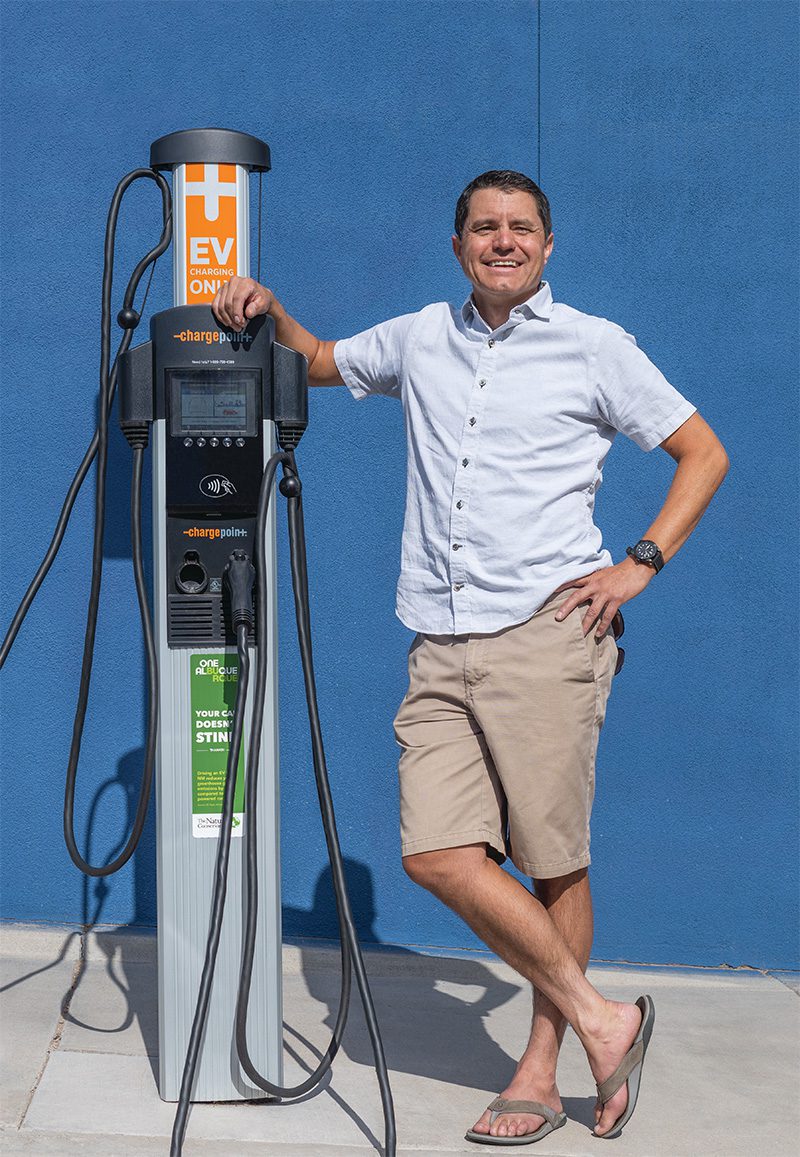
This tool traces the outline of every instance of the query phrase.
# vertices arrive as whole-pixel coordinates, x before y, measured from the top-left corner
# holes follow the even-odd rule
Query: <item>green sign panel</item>
[[[212,653],[190,655],[191,668],[192,788],[193,836],[200,838],[215,838],[219,835],[226,774],[239,670],[239,659],[236,653]],[[234,803],[233,836],[241,836],[244,810],[244,740],[239,753]]]

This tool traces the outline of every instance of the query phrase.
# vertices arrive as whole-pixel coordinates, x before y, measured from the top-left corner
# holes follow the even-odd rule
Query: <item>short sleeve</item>
[[[407,314],[379,324],[348,339],[337,341],[334,347],[334,358],[338,369],[345,383],[355,398],[360,399],[372,394],[380,394],[400,398],[404,362],[412,324],[418,314]]]
[[[644,451],[650,451],[673,433],[696,411],[696,407],[675,388],[637,345],[634,337],[613,323],[607,323],[599,342],[594,369],[595,401],[599,415],[610,426],[629,437]]]

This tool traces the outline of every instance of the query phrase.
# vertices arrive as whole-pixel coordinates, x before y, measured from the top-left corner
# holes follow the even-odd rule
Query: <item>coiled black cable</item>
[[[245,836],[246,878],[246,907],[242,957],[236,1011],[236,1051],[244,1073],[258,1087],[276,1098],[295,1099],[316,1086],[327,1072],[341,1044],[347,1018],[351,986],[351,969],[355,972],[372,1046],[385,1120],[385,1155],[391,1157],[396,1154],[396,1129],[392,1096],[379,1028],[348,896],[328,777],[317,701],[313,662],[306,555],[300,481],[292,450],[274,453],[265,466],[260,489],[255,533],[258,646],[255,689],[246,767]],[[334,886],[340,933],[342,975],[339,1008],[329,1045],[314,1073],[296,1086],[284,1087],[267,1080],[255,1069],[247,1045],[247,1018],[255,945],[258,909],[257,814],[258,761],[267,677],[267,611],[265,535],[268,509],[278,463],[283,465],[284,475],[279,488],[287,499],[291,568],[298,638],[306,690],[315,777]],[[206,997],[201,1020],[201,1000],[199,996],[181,1087],[181,1097],[173,1131],[170,1157],[181,1157],[191,1092],[199,1058],[199,1048],[208,1002]],[[226,880],[220,876],[219,865],[224,854],[227,875],[227,852],[219,850],[208,942],[199,993],[210,992],[218,941]],[[229,845],[234,789],[230,787],[230,808],[223,803],[221,839]],[[234,730],[228,760],[225,802],[238,760],[238,740],[234,758]],[[240,675],[233,722],[243,709],[245,692]]]
[[[15,613],[0,647],[0,669],[3,666],[25,618],[60,549],[75,502],[88,472],[97,454],[100,432],[96,430],[69,487],[49,546]],[[127,175],[117,186],[114,197],[118,202],[133,179],[150,178],[156,180],[162,192],[164,230],[157,246],[145,256],[132,275],[125,293],[125,308],[130,310],[143,273],[148,265],[153,265],[168,246],[172,236],[171,197],[169,186],[165,179],[150,169],[138,169]],[[109,408],[113,404],[117,383],[117,368],[120,355],[128,348],[132,334],[126,333],[120,342],[109,377],[108,402]],[[139,314],[143,311],[149,289],[149,284]],[[109,334],[108,341],[110,346],[110,311],[109,307]]]
[[[130,172],[118,183],[110,204],[105,234],[102,291],[100,384],[97,429],[68,490],[51,543],[12,620],[0,650],[0,667],[5,661],[27,613],[57,555],[78,494],[96,456],[97,472],[91,589],[88,605],[80,685],[65,785],[64,812],[64,838],[74,864],[88,876],[108,876],[123,866],[132,856],[143,831],[151,791],[158,720],[158,677],[156,653],[142,558],[141,505],[142,460],[145,441],[140,439],[134,447],[131,494],[131,519],[133,550],[133,567],[146,650],[148,677],[148,718],[144,765],[137,808],[131,833],[121,853],[107,865],[94,867],[80,855],[74,833],[74,801],[76,776],[89,693],[102,576],[108,437],[108,422],[116,389],[119,358],[128,348],[139,317],[132,305],[143,274],[169,246],[172,234],[171,196],[168,181],[154,170],[143,168]],[[111,307],[116,229],[122,199],[129,186],[139,179],[153,180],[161,190],[163,226],[159,242],[138,264],[128,282],[119,316],[125,330],[111,365]]]

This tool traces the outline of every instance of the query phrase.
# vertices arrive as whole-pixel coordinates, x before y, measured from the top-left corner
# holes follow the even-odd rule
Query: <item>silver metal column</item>
[[[212,879],[218,836],[193,824],[192,773],[193,715],[191,705],[192,655],[215,656],[223,663],[237,661],[236,652],[199,647],[171,648],[167,645],[165,514],[165,421],[153,423],[153,506],[156,633],[160,672],[160,725],[157,762],[159,1093],[164,1100],[177,1101],[208,934]],[[173,169],[175,305],[211,300],[218,284],[234,272],[245,276],[249,268],[249,209],[248,166],[231,163],[237,138],[252,143],[245,135],[214,130],[192,130],[157,141],[150,156],[155,167]],[[269,673],[260,758],[258,814],[260,909],[248,1024],[249,1049],[255,1065],[271,1081],[282,1084],[281,924],[278,771],[276,563],[274,499],[267,529],[269,639],[258,641],[269,648]],[[265,1096],[242,1076],[235,1051],[235,1004],[239,973],[244,905],[243,831],[248,823],[247,813],[233,833],[225,913],[205,1036],[192,1101],[218,1101]],[[196,159],[204,132],[211,142],[224,136],[222,154]],[[274,423],[264,421],[265,457],[275,449]],[[245,721],[249,729],[253,681]]]

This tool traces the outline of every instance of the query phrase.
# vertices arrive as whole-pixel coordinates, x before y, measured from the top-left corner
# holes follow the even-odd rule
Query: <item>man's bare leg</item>
[[[499,1094],[508,1099],[523,1099],[540,1101],[559,1111],[563,1110],[556,1081],[557,1061],[567,1022],[555,1004],[533,985],[533,1018],[530,1039],[510,1084]],[[535,894],[545,908],[584,973],[588,964],[593,937],[593,915],[588,870],[584,868],[560,877],[533,881]],[[544,1122],[543,1117],[532,1114],[504,1115],[490,1131],[490,1115],[487,1109],[473,1128],[475,1132],[497,1134],[502,1120],[511,1136],[535,1132]]]
[[[404,856],[403,863],[407,874],[459,914],[491,949],[526,978],[555,1005],[573,1027],[585,1049],[594,1078],[600,1082],[613,1072],[634,1040],[641,1023],[641,1014],[636,1005],[607,1001],[593,988],[555,923],[541,902],[486,855],[485,843]],[[627,1089],[624,1085],[606,1105],[596,1129],[598,1133],[608,1132],[627,1106]],[[497,1136],[516,1136],[516,1131],[501,1116],[490,1131]]]

